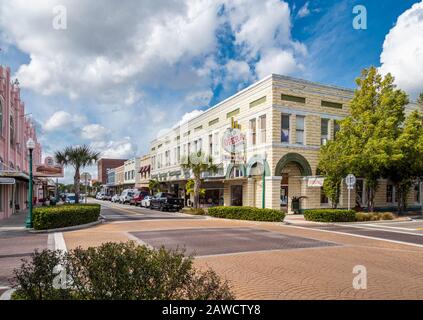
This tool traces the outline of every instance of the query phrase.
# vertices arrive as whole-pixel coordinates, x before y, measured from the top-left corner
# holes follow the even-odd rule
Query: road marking
[[[408,245],[418,247],[422,247],[423,249],[423,245],[400,241],[388,239],[374,237],[361,235],[353,234],[349,233],[330,230],[316,229],[309,227],[305,227],[290,225],[289,227],[297,228],[307,230],[311,230],[323,232],[338,234],[356,237],[368,239],[383,241],[400,244]]]
[[[355,225],[351,225],[339,224],[340,226],[356,228],[361,229],[377,231],[382,231],[394,233],[398,233],[412,235],[423,236],[423,234],[417,233],[409,232],[394,230],[389,230],[378,227],[362,227],[368,224]],[[413,229],[405,229],[408,230],[415,230]],[[393,228],[395,227],[390,227]],[[388,226],[387,228],[389,228]]]
[[[105,205],[106,208],[108,208],[119,211],[130,213],[132,215],[146,215],[144,214],[139,212],[135,212],[130,210],[121,208],[116,206],[113,206]]]
[[[63,237],[63,233],[59,232],[55,232],[57,233],[54,233],[54,246],[55,250],[60,250],[64,252],[67,252],[67,250],[65,242]]]
[[[145,242],[139,238],[133,235],[129,232],[124,232],[124,233],[129,239],[138,243],[141,245],[143,245],[152,250],[154,249],[154,247]]]

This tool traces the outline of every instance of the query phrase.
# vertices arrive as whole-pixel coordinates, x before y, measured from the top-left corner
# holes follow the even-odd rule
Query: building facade
[[[26,147],[26,143],[31,137],[35,143],[35,148],[33,151],[33,168],[37,165],[41,164],[41,145],[38,143],[35,128],[30,120],[25,113],[25,106],[20,97],[20,89],[17,83],[11,83],[11,72],[9,68],[0,66],[0,219],[7,218],[17,211],[26,209],[28,204],[28,198],[29,166],[28,151]],[[38,194],[34,190],[34,198]]]
[[[136,172],[136,180],[135,187],[140,190],[144,190],[149,191],[148,187],[151,176],[151,160],[150,155],[144,155],[139,158],[139,162],[140,168],[138,172]]]
[[[122,165],[125,163],[126,159],[112,159],[102,158],[97,162],[98,172],[98,181],[102,184],[106,184],[107,182],[107,170],[109,169],[113,169]]]
[[[124,162],[124,179],[123,186],[124,184],[124,189],[134,189],[137,181],[136,182],[139,170],[140,172],[140,158],[133,158]]]
[[[339,121],[349,114],[349,104],[354,92],[348,89],[272,74],[227,99],[187,122],[178,126],[151,142],[150,150],[151,162],[151,178],[159,180],[166,189],[185,197],[184,191],[187,180],[192,177],[190,172],[183,171],[180,164],[189,155],[199,150],[211,156],[218,169],[216,173],[205,173],[203,187],[206,193],[202,198],[202,205],[251,206],[279,209],[292,213],[292,201],[300,198],[300,209],[331,207],[321,187],[323,180],[318,174],[317,169],[320,146],[334,138],[339,126]],[[376,206],[381,209],[395,206],[395,194],[389,181],[382,181],[376,197]],[[358,179],[357,185],[352,194],[352,208],[356,205],[365,206],[365,185],[363,179]],[[417,207],[421,198],[418,185],[410,194],[409,205]],[[343,183],[339,207],[347,207],[347,190]],[[236,144],[237,139],[244,141],[241,149]],[[417,108],[414,104],[406,109]]]

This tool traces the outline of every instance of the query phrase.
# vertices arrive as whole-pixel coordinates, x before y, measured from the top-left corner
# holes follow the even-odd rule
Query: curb
[[[93,222],[81,225],[72,226],[68,227],[51,229],[43,230],[38,230],[30,229],[28,232],[36,234],[48,233],[55,232],[72,231],[77,230],[84,229],[101,224],[105,221],[102,219],[99,220],[94,222]]]

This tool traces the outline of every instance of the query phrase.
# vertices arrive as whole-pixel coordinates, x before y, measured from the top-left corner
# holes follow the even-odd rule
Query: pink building
[[[35,141],[36,146],[33,152],[33,163],[36,165],[41,163],[41,146],[37,140],[35,128],[25,114],[25,106],[20,97],[20,89],[18,84],[12,83],[10,76],[10,68],[4,67],[0,65],[0,219],[8,218],[15,212],[27,209],[27,193],[29,178],[29,153],[25,146],[27,141],[30,137]]]

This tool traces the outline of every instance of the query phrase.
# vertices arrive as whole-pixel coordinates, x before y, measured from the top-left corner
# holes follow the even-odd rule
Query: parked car
[[[133,196],[136,191],[137,190],[131,189],[125,189],[120,196],[119,201],[119,203],[124,204],[129,203]]]
[[[150,206],[150,202],[152,198],[153,200],[153,196],[149,195],[145,196],[141,201],[141,207],[149,208]]]
[[[184,199],[180,198],[178,198],[173,194],[164,192],[160,192],[155,195],[153,199],[150,200],[150,209],[157,209],[161,211],[169,211],[173,210],[177,211],[181,210],[184,206]]]
[[[120,196],[120,194],[116,194],[111,198],[111,202],[115,203],[119,202]]]
[[[71,193],[73,194],[70,193],[68,194],[66,194],[65,201],[66,204],[75,204],[76,198],[75,194]]]
[[[133,196],[133,197],[130,201],[130,205],[141,206],[141,202],[144,198],[144,197],[149,195],[150,194],[146,191],[136,191]]]
[[[102,200],[105,200],[110,201],[111,199],[111,195],[107,194],[103,194]]]

